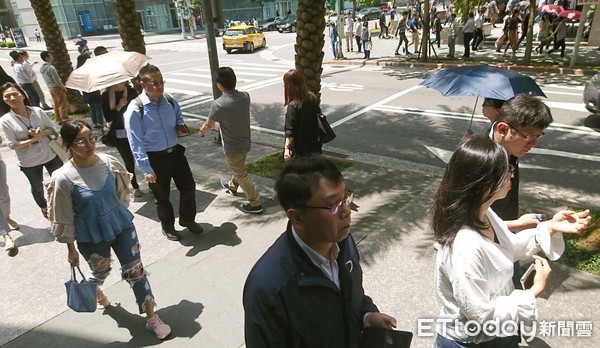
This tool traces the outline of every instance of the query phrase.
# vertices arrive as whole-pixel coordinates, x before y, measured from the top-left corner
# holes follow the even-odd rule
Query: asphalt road
[[[340,136],[330,145],[337,148],[441,167],[455,146],[462,131],[468,128],[472,112],[475,107],[473,130],[481,135],[489,127],[489,123],[481,114],[481,99],[470,97],[443,97],[438,92],[419,86],[420,82],[436,71],[414,68],[334,65],[324,65],[322,81],[322,108]],[[599,123],[599,117],[587,113],[582,102],[583,85],[590,77],[535,73],[530,75],[542,88],[548,97],[546,101],[551,108],[555,122],[547,131],[534,150],[522,159],[522,166],[529,169],[522,172],[522,180],[537,185],[557,186],[578,190],[583,196],[587,192],[597,192],[600,163],[600,150],[597,145],[600,133],[584,125]],[[294,35],[266,31],[267,48],[257,50],[253,53],[237,52],[229,54],[219,49],[219,66],[231,66],[238,74],[238,88],[251,92],[253,123],[254,131],[274,135],[282,135],[284,111],[282,75],[294,66]],[[161,67],[167,84],[165,89],[184,100],[184,111],[188,117],[206,117],[212,96],[205,41],[195,41],[183,46],[179,43],[168,43],[149,46],[148,54],[153,57],[153,63]],[[325,61],[331,61],[331,53],[326,49]]]
[[[470,97],[443,97],[438,92],[419,86],[420,82],[436,71],[418,68],[334,65],[324,64],[322,80],[322,108],[340,136],[330,144],[333,148],[392,158],[441,167],[455,146],[462,131],[467,129],[474,109],[473,131],[482,134],[489,127],[488,121],[481,114],[481,99]],[[522,180],[537,185],[559,186],[579,191],[583,196],[587,192],[598,192],[598,180],[600,165],[599,132],[586,126],[600,127],[600,117],[588,113],[583,106],[582,99],[583,85],[590,77],[535,73],[530,75],[542,88],[548,97],[546,101],[551,108],[555,121],[535,148],[521,160],[522,167],[529,169],[522,172]],[[255,133],[273,136],[273,143],[280,145],[282,134],[284,116],[282,75],[294,66],[294,34],[266,32],[267,47],[251,53],[239,52],[228,54],[221,48],[221,37],[217,39],[220,66],[230,66],[237,72],[239,89],[249,91],[252,99],[252,123]],[[184,42],[168,42],[146,46],[152,63],[161,68],[166,82],[166,90],[181,101],[186,117],[206,118],[212,97],[210,72],[205,39]],[[0,64],[10,73],[9,57],[0,57]],[[331,61],[331,51],[325,48],[325,61]],[[348,56],[359,54],[343,52]]]

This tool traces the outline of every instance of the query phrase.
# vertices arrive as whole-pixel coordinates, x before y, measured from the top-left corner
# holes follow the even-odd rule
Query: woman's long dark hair
[[[459,230],[464,226],[468,226],[478,231],[489,226],[478,217],[481,206],[495,194],[510,177],[508,157],[502,146],[489,138],[475,137],[460,144],[451,158],[434,199],[431,211],[431,222],[435,239],[439,244],[451,246]]]
[[[306,82],[303,76],[297,69],[292,69],[285,73],[283,78],[284,84],[284,106],[289,104],[290,102],[295,101],[301,103],[309,99],[310,96]]]

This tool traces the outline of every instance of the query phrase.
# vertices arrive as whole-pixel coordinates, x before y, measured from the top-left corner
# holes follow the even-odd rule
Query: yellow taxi
[[[243,25],[238,25],[227,28],[223,35],[223,48],[227,53],[231,53],[233,49],[246,50],[244,51],[253,52],[256,47],[266,47],[266,42],[265,35],[258,29],[251,25],[241,24]]]

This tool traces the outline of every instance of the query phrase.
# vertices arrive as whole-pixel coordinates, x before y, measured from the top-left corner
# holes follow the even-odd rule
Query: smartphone
[[[189,129],[188,129],[187,125],[183,124],[181,124],[176,126],[177,136],[180,137],[184,137],[190,135]]]
[[[359,348],[409,348],[411,344],[413,334],[411,332],[368,327],[364,329],[359,345]]]
[[[536,275],[535,262],[531,264],[527,270],[523,275],[520,280],[522,287],[524,290],[529,289],[533,286],[535,275]]]

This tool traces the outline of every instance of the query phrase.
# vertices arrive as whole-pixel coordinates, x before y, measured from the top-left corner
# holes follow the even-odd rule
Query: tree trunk
[[[424,14],[422,18],[423,26],[423,36],[421,42],[421,61],[428,61],[428,55],[429,51],[428,51],[430,39],[430,5],[429,1],[424,1],[424,8],[423,12]]]
[[[54,58],[54,65],[63,83],[67,80],[73,69],[65,42],[55,17],[50,0],[31,0],[30,2],[44,38],[47,50],[51,53]],[[87,111],[87,105],[83,102],[81,94],[78,91],[67,89],[68,109],[68,113],[81,112]]]
[[[528,27],[526,37],[525,49],[524,64],[529,66],[531,63],[531,59],[533,44],[533,35],[535,20],[536,13],[536,9],[535,0],[530,0],[530,9],[528,13],[529,17]]]
[[[136,9],[134,0],[113,0],[113,4],[115,11],[119,32],[122,42],[122,46],[125,51],[133,51],[146,54],[145,43],[141,31],[141,27]]]
[[[309,90],[317,95],[320,101],[320,97],[322,66],[323,56],[325,21],[325,0],[299,0],[297,16],[297,24],[298,26],[295,49],[295,67],[302,73],[306,80]]]

